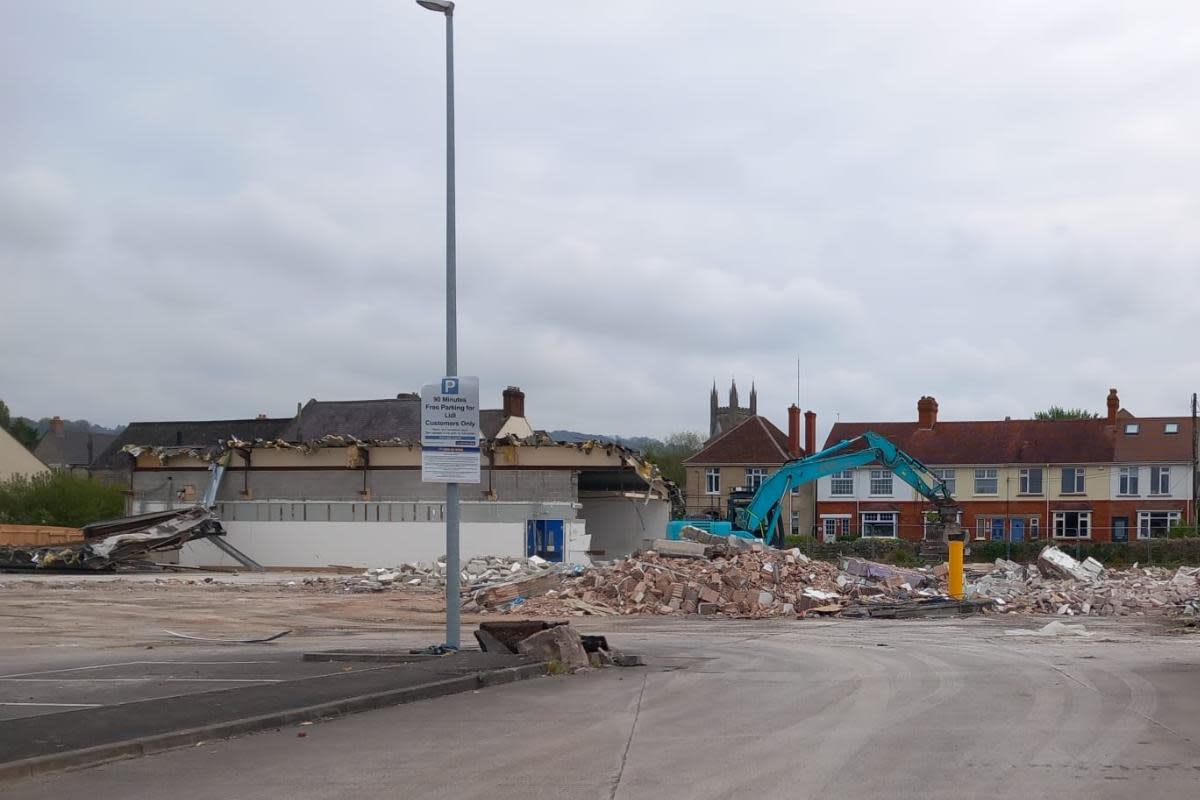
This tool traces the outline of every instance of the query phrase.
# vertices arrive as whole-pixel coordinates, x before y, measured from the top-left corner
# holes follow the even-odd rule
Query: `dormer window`
[[[1164,428],[1164,434],[1177,434],[1179,431],[1179,423],[1169,422],[1171,423],[1165,423]]]
[[[1139,433],[1140,424],[1136,423],[1126,423],[1124,430],[1125,434],[1130,435],[1135,435]]]

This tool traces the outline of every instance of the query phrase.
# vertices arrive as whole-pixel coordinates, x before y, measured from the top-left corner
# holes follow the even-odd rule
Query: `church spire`
[[[739,406],[737,388],[735,379],[731,379],[731,386],[729,394],[729,407],[731,411],[735,411]]]
[[[757,415],[757,394],[754,382],[752,380],[752,385],[750,393],[749,408],[750,413],[752,416]]]

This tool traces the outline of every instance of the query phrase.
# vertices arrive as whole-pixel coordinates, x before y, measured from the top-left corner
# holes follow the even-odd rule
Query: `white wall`
[[[641,548],[644,540],[664,537],[670,515],[670,506],[668,502],[656,499],[646,503],[644,496],[630,495],[582,496],[580,515],[587,523],[591,541],[591,549],[598,552],[596,559],[608,560],[627,556]]]
[[[887,500],[906,501],[913,501],[917,498],[915,491],[903,480],[898,476],[888,471],[892,478],[892,492],[887,495],[870,495],[870,476],[871,468],[853,469],[854,495],[831,495],[831,476],[823,476],[817,480],[817,502],[843,502]]]
[[[222,522],[226,532],[226,541],[266,567],[325,567],[335,565],[362,567],[394,566],[413,561],[431,562],[445,554],[445,525],[439,522],[240,522]],[[463,560],[482,555],[525,556],[525,523],[506,522],[502,523],[462,523],[460,531],[460,549]],[[185,566],[239,566],[236,562],[206,540],[185,544],[179,562]],[[567,521],[567,559],[573,562],[586,561],[585,552],[590,545],[584,521]]]
[[[1110,498],[1115,499],[1120,499],[1128,497],[1140,497],[1150,499],[1191,499],[1191,465],[1157,465],[1169,467],[1171,472],[1170,479],[1170,494],[1151,494],[1151,467],[1140,465],[1118,465],[1111,466],[1110,473]],[[1119,494],[1121,469],[1128,466],[1137,466],[1138,474],[1138,494],[1130,496],[1124,496]]]

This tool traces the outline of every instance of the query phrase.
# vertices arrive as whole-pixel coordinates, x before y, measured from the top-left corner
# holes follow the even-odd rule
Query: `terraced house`
[[[839,422],[833,426],[826,447],[872,429],[926,464],[946,483],[961,506],[961,522],[976,540],[1127,541],[1165,536],[1172,525],[1192,522],[1194,476],[1192,419],[1181,417],[1137,417],[1122,409],[1115,388],[1107,397],[1107,416],[1097,419],[1057,420],[939,421],[937,400],[929,396],[919,399],[916,422]],[[820,479],[817,490],[819,531],[826,535],[856,535],[920,540],[926,532],[925,517],[931,506],[887,469],[869,466]]]

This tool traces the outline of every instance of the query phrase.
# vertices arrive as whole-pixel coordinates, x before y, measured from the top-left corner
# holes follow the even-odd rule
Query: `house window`
[[[1169,466],[1156,466],[1150,468],[1150,494],[1170,494],[1170,476],[1171,470]]]
[[[756,491],[761,485],[767,475],[767,470],[763,468],[747,468],[745,472],[746,484],[746,488],[751,491]]]
[[[990,468],[975,469],[974,476],[974,493],[979,495],[998,494],[998,469]]]
[[[1043,491],[1043,472],[1042,468],[1025,468],[1020,470],[1019,477],[1019,493],[1024,494],[1041,495]]]
[[[893,476],[890,470],[870,470],[870,495],[875,496],[891,496],[893,484],[892,481]]]
[[[1165,423],[1164,428],[1164,434],[1177,434],[1179,431],[1179,423]]]
[[[1083,494],[1085,490],[1084,478],[1085,474],[1084,468],[1080,467],[1065,467],[1062,469],[1061,494]]]
[[[792,536],[796,536],[800,534],[800,516],[799,512],[792,512],[790,520],[791,524],[790,528]]]
[[[1166,537],[1170,528],[1179,524],[1181,516],[1180,511],[1139,511],[1138,516],[1138,539],[1162,538]]]
[[[1031,517],[1028,521],[1028,535],[1031,540],[1035,540],[1039,538],[1039,517]]]
[[[861,516],[862,522],[862,537],[886,537],[895,538],[897,534],[898,522],[898,512],[863,512]]]
[[[720,468],[710,468],[705,471],[706,485],[706,494],[711,495],[720,495]]]
[[[850,535],[850,516],[822,516],[822,529],[823,533],[826,538]]]
[[[834,496],[849,496],[853,494],[853,472],[848,470],[846,471],[838,472],[831,474],[830,494]]]
[[[1123,495],[1138,495],[1138,467],[1121,467],[1119,470],[1119,489],[1118,494]]]
[[[1054,529],[1054,537],[1058,539],[1086,539],[1090,537],[1091,512],[1078,512],[1056,511],[1053,519]]]
[[[931,469],[934,476],[944,484],[948,494],[953,495],[956,491],[956,471],[952,468]]]
[[[1140,425],[1137,423],[1129,423],[1125,425],[1124,431],[1126,435],[1135,435],[1139,433]]]
[[[1004,540],[1005,524],[1005,517],[977,517],[976,539],[983,540],[989,539],[1001,541]]]

